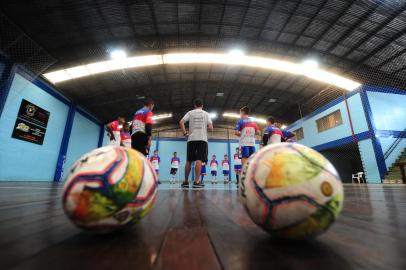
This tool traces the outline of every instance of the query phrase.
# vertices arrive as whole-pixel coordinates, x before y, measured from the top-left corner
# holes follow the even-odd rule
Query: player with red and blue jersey
[[[243,167],[247,160],[252,154],[256,153],[255,152],[255,136],[260,133],[258,127],[256,124],[249,116],[250,111],[249,107],[245,106],[240,109],[240,113],[241,119],[237,123],[235,128],[236,132],[235,134],[240,137],[239,142],[241,152],[242,162]]]
[[[153,115],[152,111],[154,107],[154,103],[151,99],[147,99],[144,103],[144,107],[135,112],[133,117],[132,128],[132,148],[139,151],[147,157],[149,150],[151,143],[151,139],[153,119]]]
[[[217,178],[216,180],[217,175],[218,161],[216,159],[216,155],[214,155],[213,154],[212,159],[210,162],[210,167],[212,179],[212,182],[217,182]]]
[[[125,118],[123,117],[118,117],[117,120],[113,121],[106,125],[106,129],[108,133],[110,140],[110,144],[113,145],[121,145],[120,132],[120,126],[124,124],[125,122]]]
[[[171,159],[171,167],[170,171],[171,179],[170,183],[175,183],[175,179],[179,168],[180,162],[180,160],[178,156],[177,157],[177,152],[175,152],[174,151],[173,156]]]
[[[202,162],[201,171],[201,183],[203,183],[205,175],[206,175],[206,162]]]
[[[228,155],[224,155],[224,160],[222,162],[222,166],[224,178],[224,182],[225,181],[229,182],[230,178],[229,180],[230,170],[230,161],[228,159]]]
[[[155,150],[153,155],[150,159],[150,161],[152,165],[153,169],[154,168],[157,175],[157,178],[159,178],[159,170],[160,158],[158,154],[158,152],[159,151]],[[158,179],[158,183],[160,183],[159,181]]]
[[[240,154],[240,150],[238,146],[235,150],[236,150],[235,154],[234,155],[234,170],[236,174],[236,178],[238,184],[239,181],[239,177],[241,172],[242,166],[241,158]]]
[[[275,120],[273,117],[269,117],[267,120],[267,125],[264,130],[262,142],[262,145],[265,146],[269,144],[281,143],[283,136],[282,132],[275,124]]]
[[[124,123],[123,128],[123,129],[120,133],[121,142],[121,146],[122,146],[126,147],[131,148],[131,139],[130,128],[128,123]]]

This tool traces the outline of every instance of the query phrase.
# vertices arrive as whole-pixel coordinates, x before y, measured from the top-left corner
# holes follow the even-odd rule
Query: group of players
[[[185,166],[185,178],[182,184],[182,188],[189,188],[189,183],[188,179],[192,168],[192,163],[195,163],[195,178],[193,182],[193,188],[199,188],[204,187],[203,181],[206,174],[206,165],[208,162],[208,147],[207,130],[213,130],[213,124],[209,114],[203,110],[203,101],[197,98],[194,102],[194,109],[186,113],[179,123],[184,135],[187,139],[187,160]],[[110,139],[111,144],[133,148],[148,157],[151,144],[154,102],[148,98],[144,103],[143,107],[135,112],[131,124],[127,123],[123,117],[120,117],[106,126]],[[255,153],[256,136],[260,134],[260,130],[252,118],[249,116],[250,110],[246,105],[239,110],[241,118],[238,120],[235,129],[235,133],[239,138],[239,145],[234,156],[234,167],[238,186],[242,168],[247,161],[249,157]],[[293,133],[287,131],[281,130],[273,118],[269,116],[262,138],[262,146],[270,144],[285,142],[285,141],[292,142]],[[171,160],[171,183],[175,183],[177,172],[180,164],[180,160],[175,152]],[[221,164],[225,182],[230,181],[230,162],[226,154]],[[212,177],[212,182],[217,182],[217,172],[218,162],[214,154],[209,164]],[[150,160],[158,175],[160,159],[156,150],[153,155],[149,156]],[[185,124],[189,122],[189,129],[187,130]]]

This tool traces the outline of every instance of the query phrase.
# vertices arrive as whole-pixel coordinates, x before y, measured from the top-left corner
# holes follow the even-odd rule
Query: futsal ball
[[[343,201],[343,187],[337,171],[329,161],[315,150],[299,144],[289,143],[283,143],[266,146],[251,158],[247,162],[243,169],[240,190],[245,208],[254,222],[273,236],[281,238],[298,239],[311,238],[327,230],[334,222],[342,209]]]
[[[157,177],[149,161],[140,153],[132,149],[111,145],[96,149],[84,155],[71,167],[67,176],[62,198],[63,202],[63,208],[66,214],[74,224],[81,228],[104,232],[121,228],[126,225],[135,223],[147,214],[153,206],[157,193]]]

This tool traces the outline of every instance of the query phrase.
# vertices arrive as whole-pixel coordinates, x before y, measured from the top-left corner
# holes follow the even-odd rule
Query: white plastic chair
[[[363,179],[363,174],[365,173],[361,172],[359,172],[355,174],[352,174],[352,183],[355,183],[356,180],[358,184],[362,183]]]

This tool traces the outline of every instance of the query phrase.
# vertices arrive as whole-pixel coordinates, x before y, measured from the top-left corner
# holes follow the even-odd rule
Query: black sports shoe
[[[189,183],[188,182],[184,182],[181,184],[181,188],[189,188]]]
[[[193,185],[193,188],[204,188],[204,184],[200,183],[196,183],[194,181]]]

